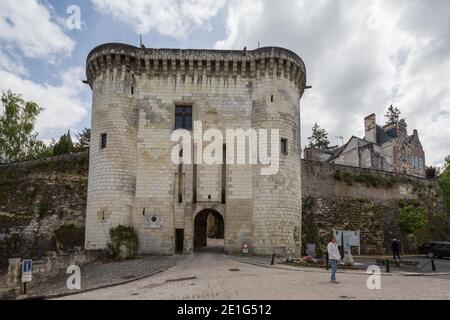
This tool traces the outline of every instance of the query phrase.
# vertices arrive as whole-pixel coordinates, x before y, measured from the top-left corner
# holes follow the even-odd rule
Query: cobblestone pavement
[[[129,281],[135,278],[139,278],[143,276],[154,274],[156,272],[172,267],[184,259],[186,256],[147,256],[133,260],[118,262],[107,262],[109,263],[96,262],[86,265],[81,268],[81,290],[86,290]],[[29,288],[29,296],[47,296],[64,294],[73,292],[67,288],[66,282],[69,275],[64,274],[38,286]]]
[[[445,278],[404,276],[399,274],[381,275],[381,290],[368,290],[366,284],[368,275],[361,271],[342,271],[338,273],[339,284],[330,284],[329,279],[330,275],[326,270],[318,269],[293,267],[284,265],[277,265],[272,269],[266,259],[256,258],[255,263],[263,262],[264,266],[246,263],[239,258],[215,252],[197,253],[187,257],[177,265],[161,273],[130,283],[122,285],[65,297],[62,299],[188,299],[249,299],[253,300],[268,299],[370,299],[450,299],[450,277]],[[249,258],[246,262],[251,262]]]

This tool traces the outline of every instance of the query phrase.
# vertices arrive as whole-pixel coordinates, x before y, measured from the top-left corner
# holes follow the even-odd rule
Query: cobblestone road
[[[146,256],[138,259],[120,262],[113,262],[103,263],[99,261],[86,265],[81,268],[81,281],[82,291],[124,282],[137,278],[152,274],[171,267],[183,260],[185,256]],[[72,292],[67,287],[66,281],[69,276],[64,273],[57,277],[49,280],[36,286],[31,286],[28,291],[29,296],[49,296],[53,295],[66,294]]]
[[[62,299],[239,299],[354,299],[450,299],[450,277],[443,277],[439,278],[428,276],[383,275],[381,279],[382,290],[368,290],[366,284],[368,275],[360,271],[343,271],[338,274],[338,279],[341,283],[337,285],[329,284],[329,275],[325,270],[308,268],[304,269],[280,265],[276,268],[265,267],[243,263],[238,258],[214,252],[206,252],[189,256],[176,266],[159,274],[130,283],[118,286],[66,297]]]

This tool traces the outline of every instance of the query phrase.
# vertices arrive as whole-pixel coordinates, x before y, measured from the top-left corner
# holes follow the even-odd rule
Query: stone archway
[[[194,220],[194,250],[204,248],[208,246],[208,238],[212,239],[223,240],[225,232],[225,225],[223,216],[217,211],[213,209],[204,209],[197,214]]]

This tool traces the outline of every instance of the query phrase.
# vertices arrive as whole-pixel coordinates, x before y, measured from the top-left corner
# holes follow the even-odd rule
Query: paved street
[[[83,291],[109,285],[122,283],[132,281],[133,279],[140,278],[156,273],[176,265],[186,257],[183,256],[145,256],[130,260],[118,262],[114,261],[109,261],[105,262],[99,261],[85,265],[81,267],[81,282]],[[48,296],[72,293],[67,287],[67,280],[68,276],[65,272],[56,277],[37,284],[33,284],[29,287],[28,296]]]
[[[341,283],[337,285],[329,283],[329,275],[326,270],[307,268],[299,268],[282,265],[278,265],[274,268],[255,265],[241,262],[238,257],[228,256],[213,250],[189,256],[176,266],[157,275],[126,284],[65,297],[61,299],[284,299],[438,299],[450,299],[450,276],[405,276],[400,274],[382,275],[381,282],[382,290],[368,290],[366,285],[367,275],[360,271],[341,271],[338,275],[338,279]]]

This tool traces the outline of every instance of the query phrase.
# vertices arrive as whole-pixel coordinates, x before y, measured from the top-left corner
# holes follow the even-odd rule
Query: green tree
[[[312,128],[312,136],[308,137],[309,143],[309,147],[312,148],[326,149],[329,148],[330,143],[328,139],[328,134],[325,129],[320,128],[318,124],[316,122],[315,124]]]
[[[8,163],[32,159],[36,158],[45,148],[45,144],[37,138],[38,134],[34,130],[35,123],[39,114],[44,110],[33,102],[24,100],[21,95],[15,94],[9,90],[6,92],[2,92],[1,100],[3,107],[3,113],[0,118],[0,162]]]
[[[55,156],[59,155],[68,154],[72,153],[74,151],[74,147],[71,136],[70,131],[70,129],[66,134],[62,135],[59,140],[54,146],[53,149],[53,153]]]
[[[90,139],[91,129],[87,128],[84,128],[82,131],[77,134],[78,141],[75,145],[75,150],[78,152],[86,151],[89,149],[90,143]]]
[[[424,229],[428,223],[427,219],[426,210],[419,207],[415,207],[411,205],[407,205],[400,208],[397,219],[400,230],[403,235],[409,235],[413,234],[417,231]]]
[[[54,144],[46,145],[44,144],[42,149],[37,153],[36,158],[45,158],[54,156]],[[53,141],[54,143],[54,140]]]
[[[450,215],[450,155],[446,157],[444,166],[442,172],[439,176],[439,178],[438,182],[439,186],[442,196],[448,214]]]
[[[390,105],[385,115],[386,118],[388,123],[397,123],[399,120],[401,113],[400,109],[397,107],[392,106],[394,105]]]

